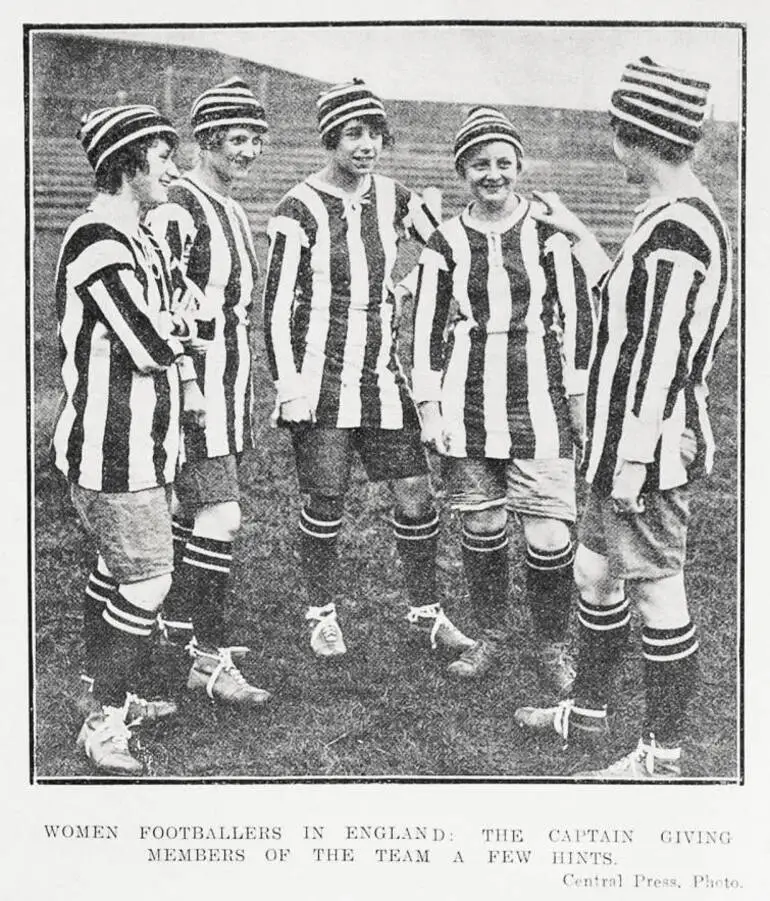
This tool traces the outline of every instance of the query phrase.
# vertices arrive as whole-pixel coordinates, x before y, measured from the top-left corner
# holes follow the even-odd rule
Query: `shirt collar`
[[[516,194],[519,202],[513,212],[505,219],[493,222],[482,222],[472,217],[470,212],[472,203],[465,208],[460,215],[461,220],[466,226],[484,234],[501,234],[508,231],[521,221],[529,211],[530,205],[529,201]]]

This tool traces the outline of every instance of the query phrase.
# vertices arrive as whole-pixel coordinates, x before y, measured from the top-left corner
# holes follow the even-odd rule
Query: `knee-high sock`
[[[393,521],[393,529],[400,558],[403,566],[405,582],[410,601],[413,606],[423,606],[437,602],[436,564],[439,528],[439,517],[434,508],[422,517],[414,518],[407,517],[401,513],[395,513]]]
[[[334,518],[315,512],[311,507],[306,507],[301,510],[299,524],[301,553],[309,604],[313,606],[323,607],[335,600],[337,587],[337,543],[342,521],[341,517]]]
[[[465,573],[473,615],[481,629],[485,631],[507,632],[509,574],[507,526],[493,533],[470,532],[464,525],[462,530],[461,545]]]
[[[194,570],[184,563],[185,548],[193,533],[193,522],[175,516],[172,520],[172,527],[174,562],[174,574],[171,588],[164,602],[161,616],[168,638],[175,644],[186,646],[193,636],[193,612]]]
[[[541,550],[528,544],[526,554],[526,575],[527,595],[535,630],[546,641],[562,641],[566,634],[570,611],[573,586],[574,545],[570,542],[562,548],[555,550]]]
[[[591,604],[581,599],[578,605],[578,617],[580,625],[580,645],[574,693],[576,703],[579,707],[597,710],[608,707],[612,697],[615,673],[627,643],[630,629],[630,611],[628,599],[624,599],[610,606],[602,606]]]
[[[103,617],[103,613],[107,603],[114,595],[118,587],[117,581],[103,570],[98,562],[90,575],[84,593],[83,619],[84,657],[84,671],[86,676],[93,677],[95,659],[103,640],[103,635],[106,627]]]
[[[103,613],[104,627],[102,641],[94,659],[94,696],[103,704],[118,706],[123,703],[127,692],[135,690],[139,677],[138,668],[144,652],[149,644],[157,616],[133,604],[125,598],[118,587],[112,597],[106,602]]]
[[[225,606],[231,568],[233,542],[218,540],[193,534],[185,546],[182,565],[184,571],[183,584],[188,586],[193,627],[196,638],[201,646],[211,648],[225,647]]]
[[[692,622],[681,627],[663,630],[644,626],[642,637],[646,707],[643,735],[647,738],[652,732],[656,741],[668,747],[678,747],[682,742],[686,709],[695,689],[698,643],[696,629]]]

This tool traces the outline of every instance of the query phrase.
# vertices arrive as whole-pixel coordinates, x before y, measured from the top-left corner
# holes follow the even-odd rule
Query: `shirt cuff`
[[[428,401],[440,401],[442,393],[441,386],[442,373],[430,370],[426,371],[412,370],[412,392],[415,403],[420,403]]]

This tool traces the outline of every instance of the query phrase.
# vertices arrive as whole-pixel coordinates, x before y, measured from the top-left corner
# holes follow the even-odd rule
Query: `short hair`
[[[120,189],[124,175],[128,178],[132,178],[139,171],[148,172],[147,151],[161,141],[166,141],[174,150],[178,143],[178,139],[174,139],[169,135],[151,135],[132,142],[121,148],[109,157],[104,162],[95,173],[95,184],[98,191],[109,194],[116,194]]]
[[[622,120],[610,114],[610,125],[618,139],[626,146],[648,150],[665,162],[676,165],[683,163],[692,158],[694,146],[677,143],[633,124]]]
[[[381,117],[366,117],[359,120],[369,126],[372,133],[376,135],[382,135],[383,143],[383,148],[392,148],[395,143],[395,138],[390,130],[386,119]],[[338,125],[321,135],[322,144],[326,150],[333,150],[337,148],[340,142],[342,132],[350,123],[350,119]]]
[[[196,140],[201,150],[220,150],[224,142],[227,134],[231,126],[224,126],[203,130],[196,135]]]
[[[465,168],[468,161],[474,154],[488,143],[493,143],[494,139],[490,141],[470,147],[459,156],[455,162],[455,170],[460,178],[465,178]],[[516,149],[513,144],[509,144],[515,155],[517,167],[517,174],[521,174],[523,167],[523,162],[521,154]]]
[[[239,125],[237,124],[226,125],[199,131],[196,135],[196,140],[200,149],[205,150],[216,151],[221,149],[226,139],[229,132],[234,129],[243,128],[251,131],[261,139],[262,141],[268,129],[262,129],[250,124]]]

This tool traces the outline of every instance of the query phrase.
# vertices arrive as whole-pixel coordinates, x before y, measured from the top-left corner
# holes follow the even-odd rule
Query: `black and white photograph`
[[[445,23],[26,26],[30,599],[30,782],[464,782],[741,784],[744,778],[742,515],[743,472],[745,28],[738,22],[455,22]]]

